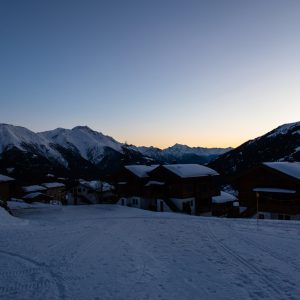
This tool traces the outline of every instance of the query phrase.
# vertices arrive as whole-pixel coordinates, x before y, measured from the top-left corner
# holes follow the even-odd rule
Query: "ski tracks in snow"
[[[50,267],[25,256],[7,251],[0,250],[1,264],[2,267],[0,271],[0,299],[6,299],[4,300],[15,299],[65,299],[65,288],[59,275],[53,271]],[[2,271],[4,265],[8,265],[10,267]]]
[[[233,229],[227,232],[228,236],[217,237],[218,233],[222,233],[222,229],[218,223],[218,221],[212,225],[210,220],[206,222],[208,236],[216,247],[217,250],[224,259],[231,259],[233,271],[235,274],[236,285],[248,291],[251,299],[291,299],[295,300],[299,299],[293,295],[298,294],[294,291],[296,284],[287,279],[287,276],[272,268],[260,262],[258,250],[265,252],[270,255],[276,256],[274,254],[260,247],[249,238],[247,239],[237,235],[236,231]],[[227,239],[232,240],[233,237],[237,239],[236,248],[228,245]],[[246,257],[239,253],[239,248],[244,250],[248,248],[247,255]],[[221,226],[225,226],[223,222]],[[234,245],[231,241],[230,245]],[[244,243],[243,247],[240,243]],[[253,255],[251,255],[251,251],[253,251]],[[288,264],[285,260],[284,264]],[[251,287],[247,286],[251,283]]]

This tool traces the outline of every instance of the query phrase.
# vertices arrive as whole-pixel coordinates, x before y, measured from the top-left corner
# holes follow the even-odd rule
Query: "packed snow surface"
[[[289,221],[280,221],[223,219],[196,217],[170,213],[158,213],[111,205],[90,205],[88,206],[56,206],[42,208],[14,210],[18,220],[26,220],[19,225],[0,227],[0,299],[31,299],[152,299],[299,299],[300,291],[300,223]]]
[[[205,176],[212,176],[219,175],[216,171],[208,167],[197,164],[173,164],[169,165],[164,165],[162,166],[172,172],[178,176],[182,178],[198,177]]]
[[[124,167],[134,174],[139,177],[142,178],[148,177],[148,173],[152,171],[153,170],[158,167],[158,165],[154,165],[150,166],[146,165],[128,165]]]
[[[298,179],[300,179],[300,162],[265,162],[264,165],[286,174],[292,177],[294,177]]]

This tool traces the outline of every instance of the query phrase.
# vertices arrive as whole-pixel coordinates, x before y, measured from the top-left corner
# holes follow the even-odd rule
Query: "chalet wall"
[[[266,166],[260,166],[254,169],[253,169],[242,176],[237,180],[237,184],[239,192],[239,200],[241,206],[252,207],[257,207],[257,202],[256,193],[252,190],[255,188],[275,188],[295,190],[296,194],[273,193],[275,194],[259,193],[259,206],[260,210],[264,210],[277,212],[284,211],[287,213],[294,213],[300,212],[300,181]]]

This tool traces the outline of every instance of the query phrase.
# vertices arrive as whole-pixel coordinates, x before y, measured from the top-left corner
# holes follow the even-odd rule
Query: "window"
[[[283,220],[284,219],[284,215],[280,214],[279,213],[278,218],[279,220]]]
[[[258,217],[258,219],[264,219],[265,218],[264,214],[259,214]]]
[[[288,215],[285,215],[284,218],[286,220],[290,220],[292,218]]]

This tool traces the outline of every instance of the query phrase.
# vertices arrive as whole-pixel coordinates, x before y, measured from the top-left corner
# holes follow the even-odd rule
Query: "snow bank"
[[[0,207],[0,227],[5,226],[14,225],[18,224],[23,223],[23,221],[9,214],[4,208]]]

